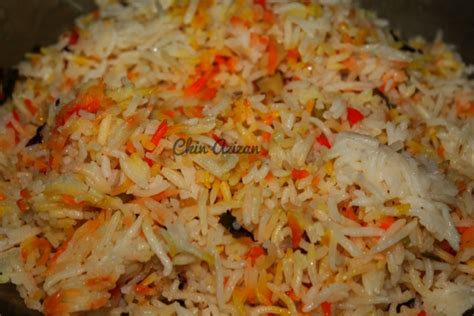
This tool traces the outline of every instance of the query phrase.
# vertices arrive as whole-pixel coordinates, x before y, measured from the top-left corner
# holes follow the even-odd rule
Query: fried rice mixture
[[[463,64],[458,55],[438,37],[431,44],[418,37],[405,42],[386,22],[346,1],[216,0],[147,0],[125,1],[99,0],[98,10],[78,19],[74,28],[60,37],[57,43],[28,56],[18,67],[20,77],[9,100],[0,109],[0,283],[14,283],[27,306],[48,315],[94,312],[103,315],[460,315],[474,306],[474,82],[468,79],[474,69]]]

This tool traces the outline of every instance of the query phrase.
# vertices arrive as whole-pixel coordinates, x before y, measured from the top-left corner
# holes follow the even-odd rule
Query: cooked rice
[[[0,283],[14,283],[28,307],[53,316],[96,310],[98,314],[163,315],[322,315],[461,315],[474,305],[474,82],[467,79],[471,71],[439,36],[432,44],[418,37],[403,44],[392,36],[386,22],[346,1],[200,1],[146,0],[128,1],[98,0],[99,10],[78,19],[74,30],[60,37],[56,44],[30,55],[18,67],[23,78],[17,84],[11,100],[0,108]],[[180,140],[192,139],[194,144],[221,151],[232,146],[253,146],[254,151],[237,154],[193,153],[177,154],[174,148]]]

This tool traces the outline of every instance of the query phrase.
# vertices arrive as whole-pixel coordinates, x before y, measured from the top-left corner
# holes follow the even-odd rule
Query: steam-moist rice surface
[[[21,77],[10,100],[0,110],[0,283],[14,283],[28,307],[52,316],[96,310],[99,314],[162,315],[398,315],[460,315],[474,304],[474,214],[473,203],[474,167],[474,109],[473,82],[466,78],[473,70],[462,63],[458,55],[438,37],[432,44],[418,38],[402,43],[390,30],[386,22],[346,1],[295,2],[275,1],[112,1],[100,0],[99,10],[78,19],[74,30],[63,35],[57,43],[29,56],[19,66]],[[211,147],[216,143],[258,147],[258,154],[176,154],[172,148],[181,137]]]

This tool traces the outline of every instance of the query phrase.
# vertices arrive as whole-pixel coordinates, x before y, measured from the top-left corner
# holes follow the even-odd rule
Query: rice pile
[[[99,10],[79,19],[74,29],[18,66],[21,77],[10,100],[0,108],[0,283],[14,283],[28,307],[52,316],[93,311],[100,315],[342,315],[461,315],[474,305],[474,83],[466,78],[473,72],[439,37],[431,44],[418,37],[403,43],[384,21],[346,1],[292,2],[278,0],[256,1],[168,0],[98,1]],[[175,152],[179,139],[218,149],[219,153]],[[231,146],[258,149],[250,153],[221,153]]]

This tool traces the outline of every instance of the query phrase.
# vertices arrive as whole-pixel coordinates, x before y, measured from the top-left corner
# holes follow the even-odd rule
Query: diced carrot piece
[[[231,72],[235,72],[236,71],[236,67],[238,62],[238,59],[235,57],[230,57],[227,62],[227,66],[229,71]]]
[[[463,115],[472,116],[474,115],[474,101],[468,102],[462,102],[458,101],[457,103],[456,101],[456,109],[458,113],[459,114]]]
[[[217,89],[215,88],[206,88],[202,93],[200,97],[200,99],[207,101],[214,99],[217,93]]]
[[[139,285],[135,285],[134,288],[135,292],[139,293],[140,294],[150,296],[148,295],[153,295],[156,293],[156,289],[146,286],[138,284]]]
[[[273,15],[272,11],[268,10],[264,10],[263,15],[263,21],[269,24],[273,24],[275,20],[275,16]]]
[[[66,250],[69,243],[69,241],[67,240],[63,242],[52,256],[50,260],[49,265],[47,269],[47,271],[50,271],[54,266],[57,260],[62,253]]]
[[[272,124],[274,120],[274,116],[273,113],[269,113],[271,114],[268,114],[262,117],[262,121],[267,125],[271,125]]]
[[[268,142],[270,142],[272,138],[272,134],[267,132],[263,132],[261,136],[262,136],[263,141]]]
[[[103,275],[105,276],[100,276],[91,278],[86,280],[86,285],[89,286],[96,286],[105,283],[109,284],[113,282],[113,277],[110,275]]]
[[[261,157],[267,157],[269,153],[267,149],[263,148],[262,148],[259,154]]]
[[[255,264],[257,258],[265,254],[265,249],[260,246],[255,246],[251,248],[247,254],[246,257],[250,259],[252,264]]]
[[[75,207],[80,206],[84,203],[80,202],[77,202],[73,196],[67,194],[63,194],[62,197],[62,202],[67,205]]]
[[[342,63],[346,69],[350,70],[354,70],[356,66],[356,62],[355,58],[351,56],[352,57],[350,57],[344,61]]]
[[[103,297],[98,299],[97,299],[91,302],[90,306],[89,306],[91,310],[99,309],[100,308],[107,304],[108,300],[107,298]]]
[[[462,235],[463,233],[469,229],[469,227],[456,227],[456,228],[458,232],[458,233]]]
[[[185,89],[185,94],[189,96],[191,96],[197,94],[202,91],[205,87],[207,83],[208,79],[206,77],[202,77],[198,79],[193,83]]]
[[[278,65],[277,46],[275,40],[271,37],[268,44],[267,52],[268,50],[268,59],[267,68],[268,74],[274,74],[276,70]]]
[[[65,124],[71,116],[80,112],[81,110],[92,113],[97,113],[100,108],[101,104],[105,104],[109,101],[105,95],[105,84],[102,82],[96,85],[91,87],[85,91],[80,92],[75,100],[68,104],[63,107],[60,111],[57,116],[56,122],[59,127]]]
[[[65,291],[61,290],[50,296],[47,296],[43,304],[43,310],[46,316],[52,316],[59,315],[68,314],[69,307],[66,303],[62,303],[62,301],[64,297],[64,292]]]
[[[215,56],[214,57],[214,62],[218,64],[221,68],[221,66],[226,66],[228,61],[230,58],[227,56],[221,55],[217,55]]]
[[[297,180],[305,178],[310,174],[307,170],[303,170],[293,169],[292,172],[292,178],[295,180]]]
[[[126,144],[126,151],[128,154],[132,154],[136,152],[136,149],[132,142],[129,140]]]
[[[458,180],[460,181],[456,181],[456,185],[458,189],[458,190],[460,193],[464,192],[467,188],[467,182],[462,180]]]
[[[288,225],[292,232],[292,243],[294,248],[295,248],[299,247],[304,231],[295,215],[292,213],[288,213]]]
[[[298,302],[302,299],[301,298],[297,296],[293,290],[294,289],[290,289],[286,294],[288,295],[293,302]]]
[[[204,116],[204,112],[203,114],[204,107],[202,106],[195,106],[190,108],[190,114],[193,116],[191,117],[199,118],[203,118]]]
[[[274,177],[272,173],[270,172],[272,171],[269,171],[265,178],[265,180],[269,181],[273,179]]]
[[[395,221],[395,218],[391,216],[386,216],[388,217],[383,218],[379,225],[379,227],[385,230],[388,230]]]
[[[317,188],[319,184],[320,180],[319,176],[313,176],[312,182],[311,184],[313,189],[317,189]]]
[[[358,219],[357,215],[352,207],[348,206],[348,208],[347,206],[343,212],[343,215],[348,218],[352,220],[357,221]]]
[[[42,238],[38,238],[34,240],[34,245],[39,249],[40,253],[40,257],[36,262],[36,266],[41,266],[46,264],[49,258],[49,256],[51,252],[51,246],[49,242],[46,239]]]
[[[180,191],[181,190],[174,188],[172,188],[150,197],[152,198],[156,201],[160,202],[162,200],[166,198],[168,198],[172,196],[176,196],[179,195]]]
[[[439,145],[436,150],[437,154],[440,158],[444,158],[444,156],[445,150],[443,145]]]
[[[287,57],[293,59],[297,60],[298,59],[300,58],[300,55],[297,49],[291,49],[287,51]]]
[[[469,248],[474,248],[474,226],[471,227],[463,229],[462,235],[461,236],[460,249],[463,250]]]
[[[248,21],[246,21],[243,19],[237,16],[232,16],[230,20],[231,24],[235,27],[236,26],[241,26],[248,27],[250,26]]]
[[[163,114],[167,116],[171,119],[173,119],[176,115],[177,114],[176,111],[170,110],[163,110],[163,112],[162,110]]]

